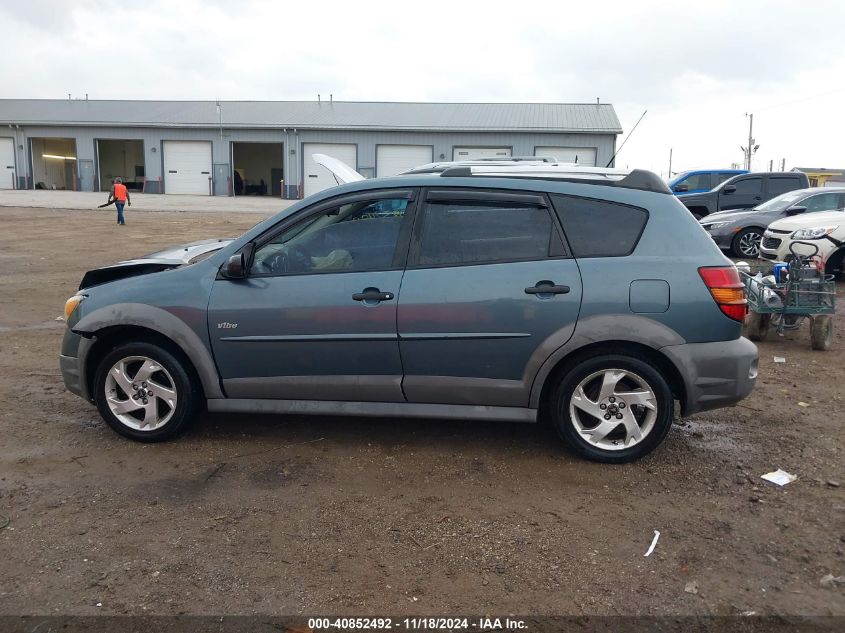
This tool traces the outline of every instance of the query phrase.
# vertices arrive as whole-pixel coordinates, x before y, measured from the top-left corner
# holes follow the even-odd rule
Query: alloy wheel
[[[752,231],[743,233],[738,242],[738,249],[743,256],[747,258],[757,258],[759,255],[760,245],[762,238],[762,234]]]
[[[654,428],[657,417],[657,399],[653,389],[642,377],[632,371],[620,369],[606,369],[590,374],[577,385],[571,398],[569,410],[571,422],[579,435],[588,443],[602,449],[614,451],[629,448],[643,441]]]
[[[124,425],[137,431],[153,431],[165,425],[174,415],[178,400],[175,383],[171,375],[160,363],[146,356],[130,356],[117,361],[109,370],[105,382],[106,403],[113,415]]]

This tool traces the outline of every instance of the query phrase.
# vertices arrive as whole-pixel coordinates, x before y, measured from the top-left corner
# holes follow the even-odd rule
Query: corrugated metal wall
[[[302,144],[311,142],[328,143],[351,143],[357,145],[359,169],[376,168],[376,146],[382,144],[433,145],[435,160],[451,160],[453,146],[481,146],[510,147],[514,156],[532,156],[537,146],[595,147],[597,151],[597,165],[604,166],[615,152],[616,136],[612,134],[515,133],[392,132],[388,131],[257,129],[253,130],[233,129],[215,129],[99,127],[26,126],[21,128],[24,150],[18,150],[18,173],[21,187],[32,187],[29,138],[50,137],[73,138],[76,142],[77,160],[96,160],[95,139],[138,139],[144,142],[145,171],[148,183],[147,191],[151,193],[162,191],[163,163],[161,149],[163,140],[199,140],[212,142],[214,165],[230,164],[230,143],[241,141],[284,143],[284,182],[295,187],[302,182]],[[215,182],[214,190],[219,193],[230,190],[227,184]],[[219,170],[215,168],[215,175],[219,180]]]

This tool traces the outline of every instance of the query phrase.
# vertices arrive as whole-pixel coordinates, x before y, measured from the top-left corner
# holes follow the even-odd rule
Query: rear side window
[[[479,202],[430,202],[423,216],[420,237],[418,266],[455,265],[539,259],[548,258],[558,232],[553,231],[551,216],[546,208]]]
[[[769,179],[768,192],[771,196],[776,196],[786,192],[801,188],[799,179],[794,177],[773,177]]]
[[[648,213],[645,209],[612,202],[558,195],[551,195],[553,205],[560,219],[574,257],[613,257],[631,255],[643,231],[648,218]]]

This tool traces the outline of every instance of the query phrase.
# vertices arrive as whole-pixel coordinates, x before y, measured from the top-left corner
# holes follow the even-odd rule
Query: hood
[[[712,213],[702,218],[701,223],[706,224],[717,222],[722,222],[738,220],[749,216],[756,215],[758,212],[753,212],[746,209],[739,209],[735,210],[729,210]]]
[[[206,255],[221,249],[231,243],[232,238],[218,238],[198,241],[170,248],[135,259],[122,261],[111,265],[87,271],[84,275],[79,287],[79,290],[121,279],[175,268],[192,263],[199,257]]]
[[[311,156],[315,162],[328,170],[333,174],[339,185],[358,181],[366,179],[362,175],[340,160],[324,154],[316,153]]]
[[[792,231],[804,228],[840,224],[845,223],[845,211],[839,211],[817,212],[806,214],[802,214],[778,220],[769,225],[770,229],[786,231]]]

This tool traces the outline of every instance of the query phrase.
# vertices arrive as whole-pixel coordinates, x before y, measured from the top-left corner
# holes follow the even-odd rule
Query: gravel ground
[[[101,422],[93,406],[65,392],[56,364],[63,324],[55,319],[86,269],[183,241],[235,235],[264,216],[187,213],[133,213],[126,228],[113,226],[111,213],[8,208],[0,210],[0,428],[0,527],[0,598],[0,614],[294,614],[298,613],[391,614],[509,613],[536,614],[845,614],[845,586],[820,583],[824,575],[845,576],[845,461],[843,453],[843,315],[836,316],[836,342],[829,352],[811,352],[807,330],[762,343],[759,388],[739,406],[679,420],[662,449],[638,463],[614,467],[579,461],[536,425],[293,417],[204,416],[184,438],[160,445],[141,445],[119,438]],[[759,475],[780,467],[800,477],[782,489],[762,481]],[[662,533],[653,555],[643,557],[656,529]]]

